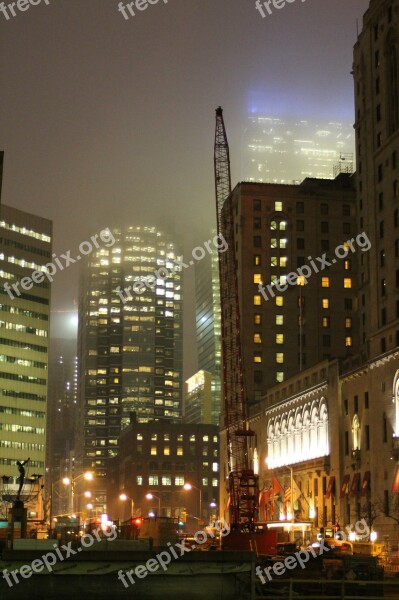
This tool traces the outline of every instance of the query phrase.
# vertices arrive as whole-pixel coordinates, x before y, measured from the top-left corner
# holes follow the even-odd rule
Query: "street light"
[[[149,500],[156,499],[158,500],[158,516],[161,516],[161,498],[151,493],[147,493],[145,497]]]
[[[74,504],[75,488],[76,482],[83,478],[87,481],[92,481],[94,477],[92,472],[86,472],[81,474],[74,478],[65,477],[62,479],[62,483],[66,486],[71,486],[71,512],[74,512]]]
[[[126,493],[122,493],[118,496],[120,500],[126,502],[124,501],[130,500],[131,502],[131,517],[135,516],[134,515],[134,500],[130,497],[125,494]]]
[[[199,514],[201,521],[202,519],[202,493],[201,489],[190,483],[186,483],[183,485],[183,489],[187,491],[189,491],[192,489],[196,489],[199,493]]]

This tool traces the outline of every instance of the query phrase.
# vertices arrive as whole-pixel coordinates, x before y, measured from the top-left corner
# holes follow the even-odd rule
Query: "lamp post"
[[[156,516],[160,517],[161,515],[161,498],[151,493],[147,493],[145,497],[149,500],[156,499],[158,500],[158,515]]]
[[[132,501],[131,502],[131,516],[133,519],[134,513],[134,500],[130,497],[124,493],[122,493],[119,495],[119,499],[124,502],[125,502],[128,500]]]
[[[192,489],[196,489],[199,493],[199,514],[201,521],[202,519],[202,493],[201,489],[190,483],[185,483],[183,487],[184,490],[189,491]]]
[[[70,507],[70,512],[74,514],[74,508],[75,486],[77,482],[83,478],[88,481],[92,481],[94,477],[92,472],[86,472],[81,474],[74,478],[65,477],[61,480],[65,486],[71,486]]]

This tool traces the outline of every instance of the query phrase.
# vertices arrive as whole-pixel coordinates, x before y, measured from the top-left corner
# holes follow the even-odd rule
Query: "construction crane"
[[[231,192],[231,175],[229,149],[223,115],[223,111],[220,106],[216,111],[216,123],[214,153],[214,168],[218,234],[224,236],[228,246],[228,251],[219,254],[221,318],[222,362],[224,426],[226,433],[228,476],[229,513],[231,532],[228,543],[236,549],[252,548],[252,534],[256,535],[256,541],[260,541],[258,533],[259,479],[251,465],[250,449],[254,447],[253,441],[255,433],[249,429],[247,415],[242,359],[240,316],[237,267],[235,223],[235,209]],[[274,538],[269,540],[274,544]]]

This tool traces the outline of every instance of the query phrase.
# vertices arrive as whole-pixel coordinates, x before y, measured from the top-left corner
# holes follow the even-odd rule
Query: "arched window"
[[[387,102],[387,113],[388,131],[389,135],[393,134],[399,127],[399,104],[398,81],[399,72],[398,69],[398,56],[397,37],[395,34],[394,30],[391,29],[387,36],[386,43],[386,62]]]
[[[356,414],[353,419],[352,426],[353,448],[353,450],[359,450],[360,448],[360,422],[357,414]]]
[[[256,448],[255,447],[253,454],[253,470],[255,475],[259,474],[259,458],[258,453]]]
[[[395,374],[393,385],[393,401],[395,405],[395,427],[394,425],[395,432],[395,436],[399,436],[399,370],[397,370]]]

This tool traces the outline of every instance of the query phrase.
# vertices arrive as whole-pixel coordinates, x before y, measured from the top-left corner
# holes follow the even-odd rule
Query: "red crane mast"
[[[223,111],[220,106],[216,111],[216,125],[214,151],[215,184],[218,234],[223,235],[228,245],[227,251],[219,254],[221,317],[222,360],[224,425],[227,433],[227,453],[229,488],[229,505],[230,523],[232,530],[243,532],[255,531],[255,526],[258,516],[259,483],[258,476],[251,467],[249,440],[254,436],[254,432],[249,429],[246,411],[246,402],[242,361],[240,311],[238,285],[235,226],[233,199],[231,195],[231,177],[229,149],[223,115]]]

